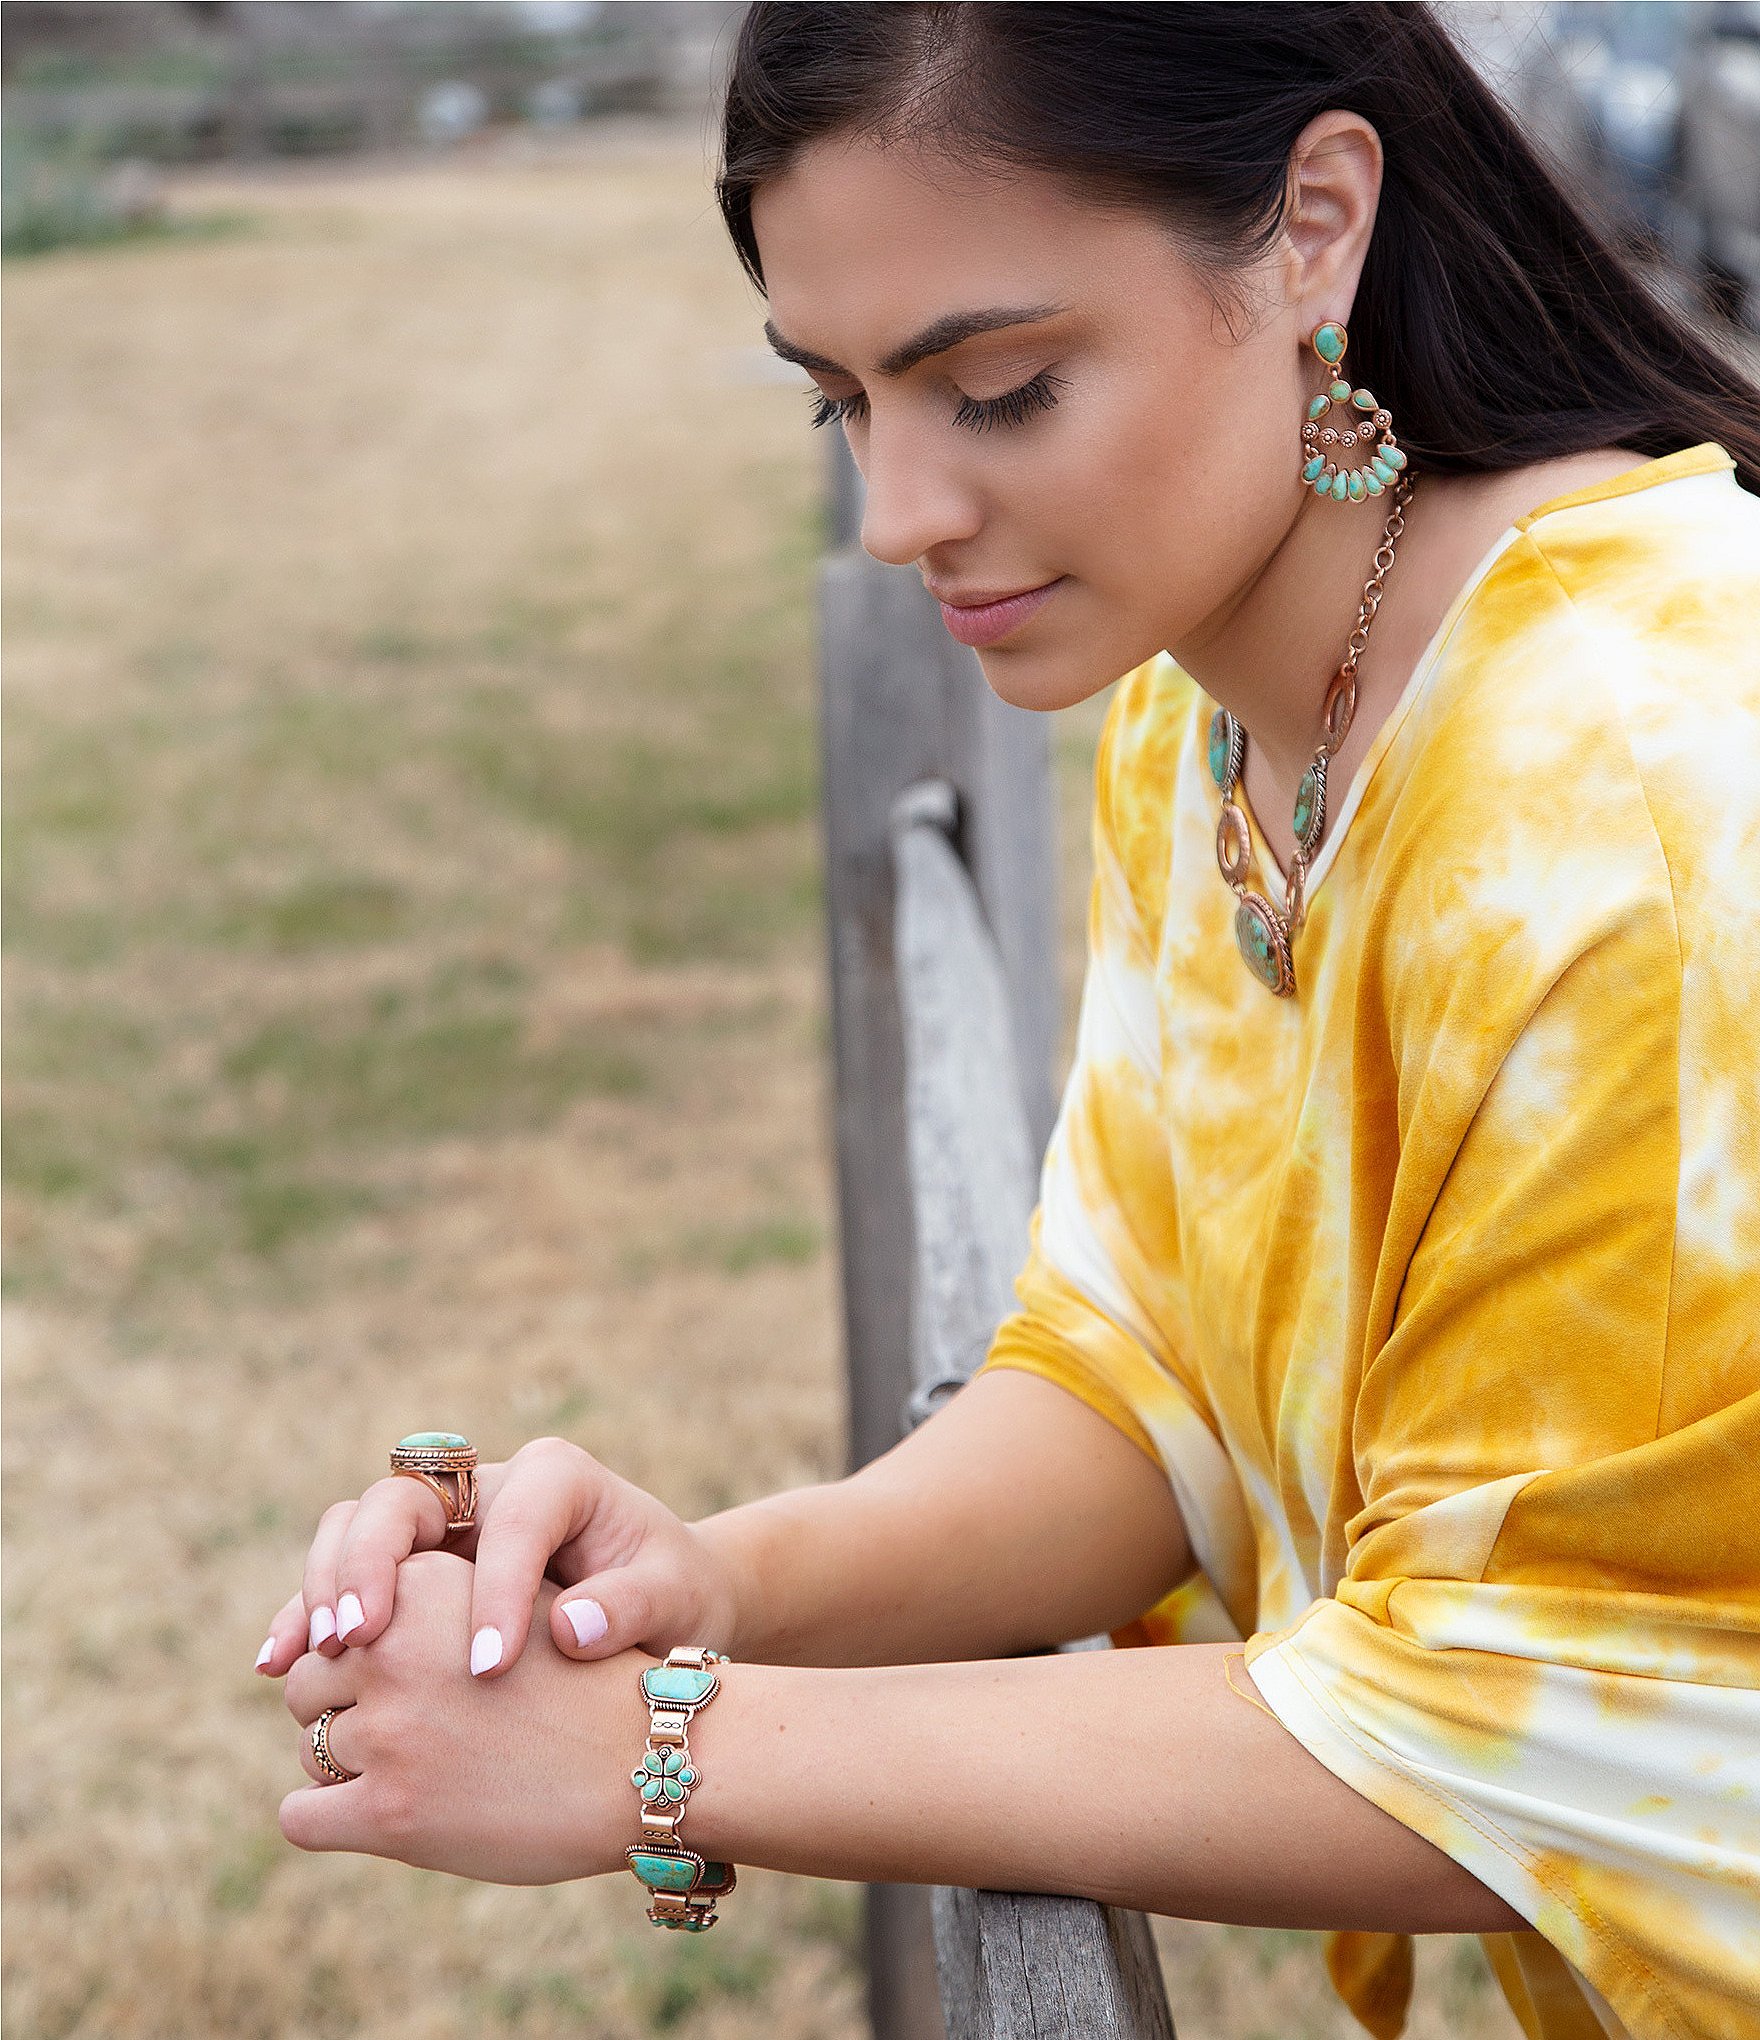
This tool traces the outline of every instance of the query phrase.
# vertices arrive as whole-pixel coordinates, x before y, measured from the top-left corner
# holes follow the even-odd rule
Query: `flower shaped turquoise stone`
[[[676,1749],[645,1752],[641,1767],[631,1772],[631,1781],[637,1786],[644,1801],[680,1802],[697,1779],[694,1769],[686,1763],[683,1752]]]

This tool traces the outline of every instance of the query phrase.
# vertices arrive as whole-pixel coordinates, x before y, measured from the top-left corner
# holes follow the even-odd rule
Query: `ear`
[[[1288,173],[1286,217],[1282,236],[1288,272],[1289,301],[1299,309],[1303,334],[1328,317],[1348,322],[1378,208],[1384,163],[1380,137],[1361,115],[1337,110],[1316,115],[1292,144]]]

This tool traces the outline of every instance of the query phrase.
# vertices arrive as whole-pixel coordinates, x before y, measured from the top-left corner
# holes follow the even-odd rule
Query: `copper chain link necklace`
[[[1292,996],[1296,988],[1292,944],[1305,919],[1305,882],[1325,829],[1327,818],[1327,762],[1340,751],[1354,719],[1357,697],[1356,670],[1379,606],[1415,483],[1409,470],[1400,475],[1345,657],[1329,686],[1323,706],[1323,736],[1298,787],[1292,819],[1296,842],[1281,910],[1266,895],[1248,884],[1253,854],[1246,814],[1233,798],[1244,764],[1247,732],[1226,709],[1215,710],[1208,735],[1208,764],[1222,795],[1216,843],[1220,871],[1238,898],[1233,928],[1243,958],[1255,977],[1277,996]]]

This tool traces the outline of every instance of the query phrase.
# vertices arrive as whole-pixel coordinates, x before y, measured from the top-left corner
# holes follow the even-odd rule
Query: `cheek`
[[[1239,405],[1220,393],[1207,401],[1200,392],[1189,405],[1145,401],[1124,418],[1108,421],[1094,466],[1093,488],[1075,532],[1095,591],[1162,647],[1184,638],[1235,595],[1299,507],[1297,450],[1300,420],[1280,421],[1264,401]]]

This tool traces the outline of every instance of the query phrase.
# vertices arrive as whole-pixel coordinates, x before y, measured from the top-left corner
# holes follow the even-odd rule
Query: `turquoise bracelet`
[[[716,1923],[715,1901],[736,1886],[732,1864],[708,1860],[678,1839],[677,1829],[698,1774],[690,1760],[688,1728],[691,1718],[716,1695],[721,1681],[710,1666],[730,1661],[727,1655],[701,1646],[674,1646],[663,1663],[645,1668],[640,1675],[641,1690],[651,1712],[647,1744],[640,1766],[629,1774],[641,1797],[642,1837],[625,1850],[629,1866],[651,1897],[646,1917],[654,1924],[674,1930],[703,1931]]]

